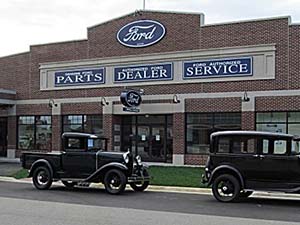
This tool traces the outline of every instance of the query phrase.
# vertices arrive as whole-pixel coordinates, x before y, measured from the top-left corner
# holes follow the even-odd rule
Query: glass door
[[[151,151],[150,155],[153,161],[165,161],[165,147],[166,143],[165,138],[165,127],[163,126],[152,126],[151,129],[151,134],[150,147]]]
[[[7,118],[0,118],[0,157],[6,157],[7,155]]]
[[[140,125],[142,126],[137,126],[137,154],[141,156],[144,159],[149,159],[151,158],[150,143],[150,126],[146,125]]]

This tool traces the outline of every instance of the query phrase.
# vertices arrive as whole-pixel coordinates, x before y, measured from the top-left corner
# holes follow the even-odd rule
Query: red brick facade
[[[87,40],[83,40],[31,46],[29,52],[0,58],[0,100],[17,100],[14,114],[12,109],[0,101],[0,117],[8,117],[8,149],[17,149],[17,116],[26,115],[52,115],[52,150],[59,150],[61,146],[60,138],[62,130],[62,115],[87,114],[103,115],[103,124],[104,136],[109,139],[108,148],[112,149],[114,145],[114,125],[121,125],[120,118],[112,114],[105,113],[105,107],[112,106],[102,106],[100,97],[117,97],[126,86],[61,90],[41,90],[40,65],[44,63],[72,61],[85,61],[91,59],[105,59],[173,52],[214,49],[219,48],[251,46],[260,46],[266,44],[274,44],[276,48],[275,55],[275,79],[261,79],[241,81],[211,82],[186,82],[163,85],[144,85],[140,83],[130,88],[138,89],[143,88],[146,96],[171,95],[185,96],[181,101],[184,109],[171,112],[173,116],[173,155],[184,155],[184,164],[200,165],[205,163],[207,155],[193,155],[185,154],[185,112],[241,112],[241,127],[245,130],[255,130],[255,111],[300,111],[300,95],[286,93],[300,88],[300,44],[300,25],[291,25],[288,17],[214,25],[202,25],[201,16],[197,14],[143,11],[138,13],[133,13],[87,29]],[[166,27],[166,35],[162,40],[151,46],[143,48],[129,48],[122,45],[116,40],[116,34],[121,27],[133,21],[147,19],[159,21]],[[168,107],[176,106],[171,96],[169,99],[145,99],[142,104],[164,104]],[[249,103],[242,102],[242,98],[245,91],[254,93],[251,97],[254,102],[252,109],[247,108]],[[263,96],[258,93],[268,91],[284,91],[283,96]],[[57,109],[49,106],[49,99],[66,100],[58,103]],[[16,94],[1,93],[1,89],[14,90]],[[200,94],[218,94],[222,95],[203,98]],[[224,93],[239,93],[232,97],[222,96]],[[83,102],[85,98],[99,98],[99,100]],[[119,100],[115,99],[110,104],[115,105],[120,104]],[[80,98],[82,102],[70,101],[65,99],[74,99]],[[28,99],[33,101],[28,103]]]

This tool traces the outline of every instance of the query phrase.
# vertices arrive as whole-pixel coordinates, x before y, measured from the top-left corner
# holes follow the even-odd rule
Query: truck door
[[[96,169],[96,152],[92,151],[89,151],[87,147],[87,139],[81,138],[66,138],[64,141],[65,150],[62,156],[62,166],[65,173],[65,177],[72,178],[86,178],[90,176]]]

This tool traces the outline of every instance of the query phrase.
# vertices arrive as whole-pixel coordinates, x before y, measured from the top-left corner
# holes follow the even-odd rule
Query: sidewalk
[[[0,158],[0,176],[10,176],[20,170],[21,168],[20,160],[18,159],[14,159]]]

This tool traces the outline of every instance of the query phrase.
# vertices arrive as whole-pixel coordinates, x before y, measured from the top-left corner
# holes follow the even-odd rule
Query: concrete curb
[[[189,194],[210,195],[212,196],[212,192],[210,188],[196,188],[184,187],[162,186],[150,185],[147,190],[147,191],[154,192],[161,192],[176,193]],[[300,202],[300,194],[287,194],[278,192],[265,192],[257,191],[250,197],[269,199],[295,200],[299,200]],[[32,183],[31,178],[27,178],[21,179],[19,180],[12,177],[8,177],[0,176],[0,182],[4,182],[25,183],[30,184]],[[90,187],[95,188],[104,188],[104,185],[100,183],[94,183],[90,185]],[[57,186],[62,186],[64,185],[60,182],[55,182],[54,185]],[[130,189],[130,185],[127,185],[126,189]]]

